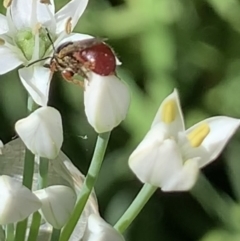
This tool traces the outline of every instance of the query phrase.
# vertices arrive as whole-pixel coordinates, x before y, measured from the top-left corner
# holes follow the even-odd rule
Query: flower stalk
[[[23,182],[22,180],[23,185],[30,189],[31,191],[32,187],[34,171],[34,159],[35,157],[33,153],[27,148],[25,150],[25,157],[23,171]],[[27,217],[26,219],[18,223],[16,227],[15,241],[24,241],[26,232],[27,224],[27,219],[28,221]],[[31,113],[36,107],[36,105],[32,98],[29,95],[28,99],[27,108],[29,113]]]
[[[7,225],[6,226],[6,241],[13,241],[14,239],[14,225],[13,224],[9,224]]]
[[[34,169],[34,155],[31,151],[26,148],[25,155],[24,165],[23,174],[23,182],[22,182],[24,186],[25,186],[31,190],[32,188],[33,179]]]
[[[31,151],[26,148],[25,155],[24,165],[23,174],[23,182],[22,180],[23,185],[30,189],[31,191],[32,187],[34,170],[34,155]],[[26,230],[27,226],[27,217],[26,219],[22,221],[17,223],[15,238],[15,241],[24,241],[25,239]]]
[[[57,229],[53,228],[52,232],[51,241],[58,241],[60,237],[61,231],[61,229]]]
[[[83,211],[89,197],[92,191],[97,179],[102,163],[106,150],[111,132],[107,132],[105,133],[99,134],[94,152],[92,160],[90,165],[89,170],[85,179],[81,190],[78,196],[78,199],[72,215],[70,219],[66,225],[63,229],[59,240],[61,241],[65,241],[69,240],[69,238],[75,227]]]
[[[31,224],[29,233],[28,237],[28,241],[30,241],[37,240],[39,229],[41,222],[41,216],[39,212],[35,212],[33,215],[32,219],[32,223]]]
[[[45,158],[40,158],[39,166],[38,181],[38,189],[41,189],[47,187],[48,181],[48,172],[49,160]],[[41,223],[41,216],[39,212],[35,212],[33,215],[29,233],[28,237],[28,241],[36,240],[38,235],[39,230]]]
[[[49,160],[45,158],[40,158],[39,167],[38,184],[38,189],[42,189],[46,187],[47,187],[48,181],[48,172]]]
[[[142,188],[135,199],[122,216],[114,226],[114,227],[118,232],[123,233],[124,233],[126,229],[130,226],[133,221],[138,215],[149,200],[156,190],[158,188],[150,184],[146,183]]]

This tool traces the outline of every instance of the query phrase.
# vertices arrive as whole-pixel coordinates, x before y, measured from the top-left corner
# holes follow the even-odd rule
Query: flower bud
[[[91,214],[88,219],[88,222],[83,239],[83,241],[124,241],[124,240],[123,236],[119,233],[110,225],[106,222],[99,216],[96,214]]]
[[[42,206],[41,211],[46,221],[51,224],[54,228],[59,229],[61,229],[66,223],[70,217],[72,213],[76,200],[77,197],[74,191],[70,188],[66,186],[58,185],[53,185],[55,186],[50,186],[44,189],[39,190],[35,191],[35,193],[42,202]]]
[[[33,154],[50,159],[54,159],[58,154],[60,150],[63,141],[63,137],[62,122],[60,113],[55,109],[51,107],[41,107],[35,111],[27,117],[18,121],[15,125],[16,131],[27,147]]]
[[[0,224],[3,225],[10,223],[13,223],[24,220],[26,218],[31,214],[41,208],[41,203],[39,199],[27,188],[14,179],[3,174],[0,178],[0,188],[1,192],[0,193]]]
[[[129,108],[130,102],[130,93],[127,85],[116,76],[115,75],[103,76],[98,75],[94,73],[91,73],[89,79],[85,83],[84,101],[85,107],[85,112],[89,123],[92,125],[96,132],[101,133],[111,131],[115,127],[120,124],[122,120],[124,120],[127,114]]]

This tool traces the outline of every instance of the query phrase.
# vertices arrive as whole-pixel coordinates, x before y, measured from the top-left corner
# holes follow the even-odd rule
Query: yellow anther
[[[188,138],[192,147],[199,147],[202,143],[209,133],[210,132],[210,128],[208,124],[206,123],[204,123],[202,124],[195,129],[190,133],[188,134]]]
[[[176,117],[176,113],[177,109],[176,102],[174,100],[170,100],[166,102],[163,107],[162,110],[161,117],[162,115],[162,121],[166,123],[170,123],[174,121]]]
[[[11,5],[12,1],[13,0],[5,0],[3,1],[3,5],[6,9],[7,8]]]
[[[65,30],[67,34],[70,34],[72,31],[72,22],[71,24],[72,18],[71,17],[69,18],[68,19],[65,26]]]

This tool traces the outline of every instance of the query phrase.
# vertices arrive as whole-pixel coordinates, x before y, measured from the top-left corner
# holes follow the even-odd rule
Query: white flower
[[[53,48],[47,35],[46,28],[47,28],[53,41],[55,46],[58,46],[61,42],[85,39],[90,37],[88,35],[74,34],[69,34],[75,26],[78,20],[87,6],[88,0],[72,0],[59,11],[55,14],[55,8],[54,1],[50,0],[50,4],[45,4],[38,0],[12,0],[9,5],[6,16],[0,14],[0,39],[5,43],[0,46],[0,55],[5,57],[0,58],[0,74],[6,73],[21,65],[27,66],[30,63],[39,59],[53,55]],[[37,104],[43,106],[47,105],[51,74],[50,69],[43,67],[43,62],[39,62],[31,66],[19,69],[19,76],[24,86]]]
[[[33,112],[27,117],[18,121],[15,125],[16,131],[27,147],[33,154],[50,159],[54,159],[58,154],[62,145],[63,139],[63,135],[61,115],[57,110],[52,107],[41,107]]]
[[[26,218],[31,214],[41,208],[41,203],[39,199],[27,188],[21,184],[17,181],[10,177],[3,174],[0,178],[0,225],[8,224],[9,223],[13,223],[24,220]]]
[[[110,225],[104,221],[101,217],[96,214],[91,214],[88,219],[87,227],[84,234],[83,241],[124,241],[124,240],[123,236],[119,233]]]
[[[38,190],[34,192],[39,199],[41,200],[42,204],[41,213],[42,211],[43,216],[47,222],[51,224],[54,228],[59,229],[61,229],[66,223],[70,217],[72,213],[76,200],[77,197],[75,193],[70,187],[59,185],[53,185],[55,186],[50,186],[44,189]]]
[[[216,159],[240,124],[240,120],[224,116],[210,118],[200,122],[189,129],[185,130],[182,113],[180,106],[178,94],[176,90],[163,101],[152,124],[151,128],[143,140],[129,158],[129,166],[138,178],[144,183],[149,183],[155,186],[159,186],[164,191],[182,191],[191,189],[196,181],[199,169]]]
[[[92,72],[89,78],[89,80],[85,81],[85,89],[84,96],[85,112],[89,123],[92,125],[96,132],[101,133],[111,131],[115,127],[120,124],[121,121],[125,119],[129,108],[130,102],[130,93],[127,85],[116,76],[115,75],[103,76],[98,75]]]

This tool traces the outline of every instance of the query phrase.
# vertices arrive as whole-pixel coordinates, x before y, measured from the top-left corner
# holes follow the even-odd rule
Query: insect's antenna
[[[46,58],[39,59],[35,61],[32,62],[25,67],[28,67],[32,65],[41,61],[47,60],[48,59],[52,57],[44,57]]]
[[[48,29],[46,28],[45,28],[47,35],[48,38],[51,43],[52,47],[54,51],[55,53],[56,51],[53,41],[51,37]]]

